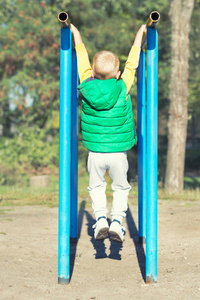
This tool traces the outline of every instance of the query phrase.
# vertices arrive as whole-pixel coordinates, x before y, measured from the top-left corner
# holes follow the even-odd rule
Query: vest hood
[[[78,89],[81,93],[85,101],[92,107],[96,110],[108,110],[112,108],[116,103],[117,101],[122,88],[121,89],[121,85],[117,79],[112,79],[102,80],[97,79],[86,82],[86,80],[81,83],[78,87]]]

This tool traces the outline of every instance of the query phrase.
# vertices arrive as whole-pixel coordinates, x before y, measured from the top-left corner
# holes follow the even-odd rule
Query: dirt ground
[[[94,240],[91,227],[94,223],[93,215],[88,205],[84,209],[84,201],[80,202],[79,217],[79,239],[77,245],[71,245],[71,263],[72,273],[70,285],[57,285],[57,227],[58,209],[40,206],[8,207],[1,207],[5,213],[0,215],[0,300],[7,300],[12,299],[27,300],[48,299],[57,300],[61,299],[74,300],[115,300],[144,299],[148,300],[155,299],[200,299],[200,202],[163,201],[158,203],[158,283],[145,285],[145,248],[137,243],[137,206],[133,205],[129,208],[126,220],[124,222],[127,231],[123,245],[113,242],[107,239],[103,242]]]

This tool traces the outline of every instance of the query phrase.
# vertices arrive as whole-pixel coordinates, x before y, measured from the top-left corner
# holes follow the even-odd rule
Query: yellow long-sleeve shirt
[[[122,73],[121,77],[125,83],[127,88],[127,93],[129,92],[134,80],[135,73],[138,66],[139,60],[140,51],[140,47],[132,46],[126,63],[125,66],[124,72]],[[77,61],[78,67],[78,72],[80,80],[80,83],[87,79],[87,78],[91,77],[91,71],[92,69],[89,60],[88,54],[84,44],[82,43],[81,43],[76,46]]]

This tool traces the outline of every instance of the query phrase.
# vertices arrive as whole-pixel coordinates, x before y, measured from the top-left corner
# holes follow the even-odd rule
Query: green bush
[[[58,167],[59,161],[58,134],[51,138],[51,141],[48,141],[47,137],[47,133],[45,129],[40,129],[35,126],[26,128],[21,126],[20,130],[14,136],[13,138],[3,137],[0,140],[0,155],[2,163],[1,166],[1,171],[0,184],[12,184],[16,182],[19,176],[31,173],[38,172],[46,168]]]
[[[200,154],[200,150],[196,148],[190,148],[192,149],[188,149],[186,150],[185,167],[186,171],[195,170],[199,170]]]

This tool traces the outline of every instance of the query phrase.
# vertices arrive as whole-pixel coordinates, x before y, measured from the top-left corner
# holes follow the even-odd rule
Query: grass
[[[23,187],[18,185],[14,186],[0,186],[0,207],[3,207],[0,210],[0,214],[4,214],[5,210],[4,207],[11,206],[36,205],[44,205],[50,207],[58,207],[58,177],[52,176],[50,179],[50,186],[46,188],[35,189],[28,186]],[[198,201],[200,198],[200,191],[199,187],[200,181],[200,177],[194,177],[185,177],[185,187],[186,187],[182,193],[170,194],[163,189],[159,187],[158,190],[158,199],[163,200],[169,200],[194,201]],[[88,173],[83,172],[79,175],[78,196],[79,202],[85,199],[87,208],[87,206],[91,207],[91,203],[87,189],[88,185]],[[138,190],[137,183],[133,183],[129,198],[129,203],[137,204],[138,194]],[[111,181],[110,177],[107,174],[106,177],[107,186],[106,193],[109,205],[112,201],[112,196]]]
[[[50,207],[54,207],[58,206],[58,181],[56,177],[52,177],[50,186],[47,188],[43,188],[35,189],[28,186],[24,187],[23,185],[22,187],[18,185],[12,186],[1,186],[0,189],[0,205],[1,207],[6,206],[10,206],[37,205],[45,205]]]
[[[184,184],[185,188],[194,189],[200,188],[200,177],[196,176],[185,176],[184,179]]]
[[[200,189],[198,188],[193,190],[193,189],[186,188],[182,193],[174,193],[170,194],[166,191],[163,189],[158,189],[158,199],[163,200],[169,200],[192,201],[198,201],[200,198]]]
[[[6,214],[7,211],[12,211],[14,209],[7,209],[3,208],[5,209],[0,209],[0,215],[2,215]]]

